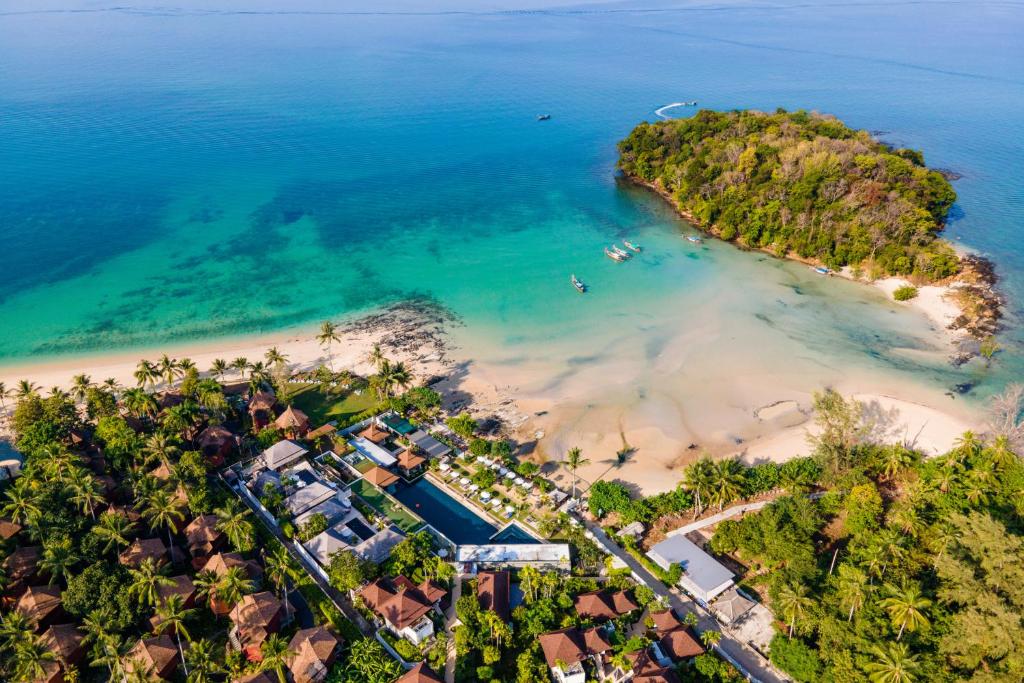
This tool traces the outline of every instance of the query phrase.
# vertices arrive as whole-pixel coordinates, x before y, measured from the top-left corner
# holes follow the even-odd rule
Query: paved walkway
[[[608,537],[600,526],[587,520],[580,519],[593,535],[597,542],[627,565],[636,576],[659,596],[665,600],[680,617],[688,613],[695,613],[698,617],[697,631],[716,630],[722,632],[722,637],[716,648],[725,658],[729,660],[750,680],[759,683],[783,683],[789,680],[760,655],[740,641],[709,612],[692,600],[677,588],[669,589],[631,555]]]
[[[669,532],[665,535],[670,536],[684,534],[710,526],[735,516],[749,512],[758,511],[774,500],[774,498],[751,503],[734,506],[708,517],[700,519],[692,523]]]
[[[460,574],[455,577],[453,588],[451,595],[451,603],[446,614],[445,628],[448,639],[448,648],[444,676],[445,683],[454,683],[456,659],[454,629],[458,622],[458,618],[456,612],[456,604],[461,596],[463,580],[469,578],[469,574]]]

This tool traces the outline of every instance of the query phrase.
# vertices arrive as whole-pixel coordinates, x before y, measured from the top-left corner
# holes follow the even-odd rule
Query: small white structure
[[[683,575],[679,582],[680,586],[696,599],[705,605],[733,585],[733,573],[687,538],[680,534],[669,538],[654,546],[647,554],[654,562],[667,571],[677,564],[683,568]]]
[[[263,466],[270,470],[277,471],[303,457],[309,451],[291,440],[282,440],[262,452],[259,458]]]
[[[571,569],[569,544],[526,543],[526,544],[459,545],[456,552],[456,562],[471,563],[481,567],[520,567],[531,566],[566,571]]]
[[[351,440],[350,443],[357,451],[378,465],[383,468],[388,468],[397,463],[397,458],[390,452],[384,448],[363,437],[359,436]]]

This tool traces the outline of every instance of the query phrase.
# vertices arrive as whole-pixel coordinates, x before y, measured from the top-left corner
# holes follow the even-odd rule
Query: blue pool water
[[[366,540],[374,536],[375,532],[371,529],[359,519],[352,519],[345,524],[350,529],[362,540]]]
[[[539,541],[516,524],[510,524],[490,538],[490,542],[494,544],[532,544],[539,543]]]
[[[497,527],[466,508],[458,501],[436,486],[424,477],[411,484],[401,483],[397,486],[394,496],[457,545],[466,544],[487,544],[496,533]]]

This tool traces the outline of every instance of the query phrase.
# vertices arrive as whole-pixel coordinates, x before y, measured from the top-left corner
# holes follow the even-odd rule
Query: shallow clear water
[[[808,385],[864,373],[910,377],[937,390],[972,381],[983,395],[1018,374],[1022,362],[1014,305],[1001,360],[988,372],[975,363],[955,372],[937,358],[927,323],[860,287],[815,277],[806,269],[711,243],[698,250],[679,238],[682,225],[654,199],[615,181],[615,142],[666,102],[695,99],[710,108],[805,108],[831,112],[894,143],[923,149],[930,164],[963,173],[950,237],[994,257],[1011,300],[1024,290],[1024,252],[1015,236],[1024,218],[1024,8],[1012,3],[703,4],[640,0],[567,6],[539,0],[501,5],[459,1],[358,3],[190,0],[160,10],[132,2],[115,9],[82,0],[8,0],[0,12],[0,241],[7,251],[0,286],[0,363],[281,329],[372,307],[410,295],[427,295],[449,305],[467,322],[459,341],[494,367],[551,363],[550,388],[569,382],[581,368],[634,363],[622,376],[658,384],[660,354],[692,331],[688,373],[718,352],[731,364],[806,375]],[[646,244],[643,256],[620,266],[602,256],[602,245],[624,237]],[[580,298],[568,284],[573,271],[593,288]]]

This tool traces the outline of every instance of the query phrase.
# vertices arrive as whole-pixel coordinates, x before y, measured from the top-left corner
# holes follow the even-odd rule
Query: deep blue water
[[[466,544],[487,544],[497,530],[496,526],[483,519],[425,478],[421,478],[412,484],[399,483],[393,495],[457,545]]]
[[[1012,2],[697,3],[674,0],[574,3],[532,0],[499,4],[455,0],[361,3],[320,0],[188,0],[165,6],[80,0],[6,0],[0,8],[0,234],[6,255],[0,286],[0,363],[281,329],[423,293],[448,304],[470,324],[511,345],[561,334],[587,340],[617,301],[640,302],[625,329],[647,329],[645,320],[692,291],[714,292],[745,285],[729,255],[690,253],[694,268],[668,250],[674,219],[614,181],[615,142],[662,104],[694,99],[709,108],[805,108],[829,112],[898,144],[923,149],[929,164],[962,173],[949,238],[994,257],[1011,303],[1003,356],[992,371],[961,370],[992,388],[1020,374],[1019,302],[1024,283],[1024,40],[1024,5]],[[826,365],[915,372],[944,388],[964,378],[886,354],[903,341],[898,330],[866,328],[854,309],[815,304],[763,316],[805,347],[782,357],[807,356]],[[600,254],[600,244],[638,234],[653,245],[646,270],[614,270]],[[594,286],[585,310],[566,283],[571,268]],[[774,292],[750,308],[778,307]],[[597,344],[576,353],[583,360],[600,352]]]

